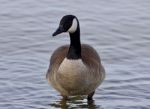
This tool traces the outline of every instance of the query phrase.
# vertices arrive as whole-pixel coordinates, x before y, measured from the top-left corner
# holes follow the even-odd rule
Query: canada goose
[[[53,33],[53,37],[61,33],[65,32],[69,32],[70,40],[70,45],[65,45],[60,47],[55,50],[51,57],[50,61],[50,65],[46,76],[48,81],[63,97],[63,98],[67,98],[68,96],[83,95],[88,95],[88,100],[91,100],[94,94],[96,88],[101,84],[104,79],[105,75],[105,71],[101,63],[100,58],[96,50],[89,45],[80,43],[80,31],[79,22],[76,16],[72,15],[65,15],[61,20],[58,29]]]

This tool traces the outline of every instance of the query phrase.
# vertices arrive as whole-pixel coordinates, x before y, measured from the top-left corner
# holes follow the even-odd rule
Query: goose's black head
[[[77,17],[73,15],[67,15],[63,17],[62,18],[59,25],[58,29],[53,33],[53,36],[55,36],[61,33],[66,32],[72,33],[76,32],[77,28],[78,28],[79,24]]]

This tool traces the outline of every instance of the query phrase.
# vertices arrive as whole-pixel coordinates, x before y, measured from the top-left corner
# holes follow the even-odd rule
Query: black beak
[[[63,27],[61,26],[59,26],[57,30],[51,35],[54,36],[55,36],[63,32],[64,32]]]

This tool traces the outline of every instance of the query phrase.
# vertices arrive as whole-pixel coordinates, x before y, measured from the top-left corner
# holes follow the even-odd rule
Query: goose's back
[[[83,62],[88,65],[92,65],[94,66],[98,64],[101,64],[99,55],[98,54],[94,48],[86,44],[82,44],[81,47],[81,54]],[[68,52],[69,46],[70,45],[64,45],[60,47],[55,50],[52,55],[50,60],[50,64],[49,68],[53,67],[54,68],[59,67],[62,62],[66,56]]]

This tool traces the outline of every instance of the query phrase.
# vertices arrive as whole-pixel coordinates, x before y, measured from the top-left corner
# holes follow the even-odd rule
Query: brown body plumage
[[[105,75],[105,72],[103,67],[101,64],[100,58],[96,51],[90,46],[86,44],[82,44],[81,49],[82,60],[87,69],[84,71],[80,73],[76,73],[78,72],[72,70],[72,72],[62,74],[61,72],[58,72],[58,70],[61,64],[66,57],[67,53],[68,53],[69,45],[66,45],[62,46],[55,50],[51,57],[50,64],[47,75],[47,78],[51,85],[64,96],[77,95],[88,95],[94,91],[100,85],[104,79]],[[86,81],[88,81],[88,85],[87,83]]]

